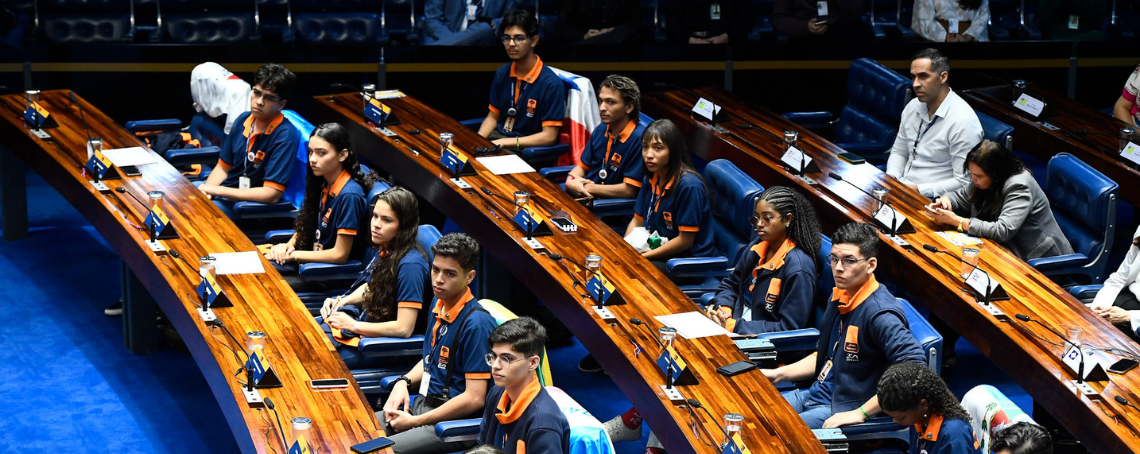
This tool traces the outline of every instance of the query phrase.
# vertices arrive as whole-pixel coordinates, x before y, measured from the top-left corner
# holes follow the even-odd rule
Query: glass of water
[[[722,446],[726,446],[730,443],[734,436],[741,431],[744,419],[745,419],[743,415],[736,413],[728,413],[724,415],[724,425],[726,434],[726,438]]]

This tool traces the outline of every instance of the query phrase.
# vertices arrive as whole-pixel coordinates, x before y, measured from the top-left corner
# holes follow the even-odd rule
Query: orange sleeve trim
[[[636,213],[633,214],[633,215],[635,219],[639,220],[644,221],[644,217]]]
[[[352,229],[338,229],[337,232],[338,235],[349,235],[353,236],[357,235],[357,231]]]
[[[423,304],[419,302],[409,301],[402,301],[398,303],[398,308],[423,309]]]
[[[283,192],[285,192],[286,187],[282,184],[270,181],[264,181],[263,186],[267,187]]]
[[[590,167],[584,164],[581,163],[576,166],[580,168],[585,172],[589,172],[590,171]]]
[[[563,126],[563,121],[558,120],[560,121],[546,121],[542,122],[542,126],[544,127],[551,126],[559,127]]]
[[[736,319],[729,319],[725,321],[725,329],[729,331],[730,332],[735,332],[735,329],[737,321]]]
[[[698,227],[685,226],[681,226],[677,229],[681,232],[699,232],[700,228]]]
[[[220,158],[219,157],[218,164],[218,165],[228,172],[233,166],[228,164],[225,162]]]
[[[638,180],[631,178],[627,178],[629,177],[623,179],[624,184],[625,183],[639,188],[642,187],[642,182]]]
[[[497,115],[499,115],[501,111],[494,106],[489,104],[488,107],[490,111]]]
[[[491,373],[469,373],[465,375],[465,379],[486,380],[491,380]]]

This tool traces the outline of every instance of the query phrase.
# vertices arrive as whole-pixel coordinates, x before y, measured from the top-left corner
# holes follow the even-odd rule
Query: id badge
[[[828,15],[828,6],[826,1],[817,1],[817,16],[823,17]]]
[[[313,250],[316,251],[321,251],[323,250],[323,246],[320,242],[321,238],[321,233],[319,229],[317,229],[315,233],[315,237],[313,246]]]
[[[431,377],[430,373],[425,369],[421,377],[421,381],[419,389],[418,394],[422,396],[426,396],[429,388]]]
[[[242,176],[240,177],[239,178],[239,189],[250,189],[251,185],[250,178],[246,176]]]
[[[477,7],[474,5],[467,5],[467,12],[466,19],[469,21],[475,21],[476,19]]]
[[[1079,15],[1070,15],[1067,26],[1068,26],[1068,29],[1075,30],[1079,28]]]
[[[514,124],[514,119],[513,117],[509,117],[504,121],[504,125],[503,127],[506,132],[512,132]]]
[[[721,20],[721,8],[719,3],[714,3],[710,5],[710,20]]]
[[[821,371],[817,379],[817,380],[821,382],[825,381],[832,367],[832,360],[829,359],[824,366]]]
[[[956,19],[948,19],[948,33],[953,34],[959,34],[959,21]]]

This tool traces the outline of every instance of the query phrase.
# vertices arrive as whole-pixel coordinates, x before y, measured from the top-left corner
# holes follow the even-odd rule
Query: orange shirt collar
[[[631,136],[637,125],[633,119],[630,119],[626,126],[618,135],[619,141],[623,143]],[[607,125],[606,134],[610,139],[614,138],[610,131],[610,127],[611,126]]]
[[[650,179],[651,187],[655,195],[661,195],[668,191],[671,187],[677,177],[676,175],[667,182],[663,188],[658,188],[657,181],[657,174],[658,173],[654,172]]]
[[[331,189],[326,188],[326,192],[333,197],[337,196],[351,178],[351,173],[347,170],[342,170],[342,172],[335,181]]]
[[[541,72],[543,65],[542,61],[536,54],[536,63],[529,73],[521,79],[527,83],[534,83]],[[516,71],[517,62],[512,62],[509,73],[510,77],[518,79],[519,77]]]
[[[505,390],[497,404],[497,412],[495,416],[501,424],[509,424],[518,420],[536,397],[539,393],[541,389],[541,385],[536,376],[532,376],[530,383],[526,385],[521,394],[516,401],[512,403],[509,395]]]
[[[847,314],[855,309],[873,293],[878,289],[879,285],[873,273],[862,287],[852,295],[848,291],[835,288],[833,290],[832,300],[839,300],[839,305],[838,307],[841,314]]]
[[[255,136],[259,134],[272,134],[279,125],[285,120],[284,114],[279,112],[277,116],[271,121],[264,131],[257,132]],[[254,117],[252,112],[246,119],[243,125],[243,136],[249,138],[254,122]]]
[[[937,441],[941,427],[943,423],[943,415],[934,414],[930,416],[930,418],[925,428],[925,429],[919,424],[915,424],[915,430],[920,436],[919,438],[923,440],[933,441]]]
[[[796,247],[795,242],[788,236],[780,246],[773,256],[767,263],[758,264],[752,275],[755,276],[759,269],[775,270],[783,267],[787,254]],[[767,241],[763,241],[753,246],[752,251],[756,252],[762,261],[770,245]]]
[[[451,309],[441,317],[440,314],[445,303],[443,300],[439,300],[433,309],[433,313],[437,319],[437,327],[438,325],[438,321],[441,320],[449,323],[455,320],[463,309],[466,303],[473,298],[470,287],[467,287],[464,294],[456,302],[451,302]]]

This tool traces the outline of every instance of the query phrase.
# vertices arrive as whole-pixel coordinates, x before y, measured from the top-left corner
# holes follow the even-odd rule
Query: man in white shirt
[[[962,98],[952,91],[948,83],[949,62],[947,58],[936,49],[929,48],[919,52],[913,59],[910,71],[915,97],[903,110],[898,135],[888,158],[887,173],[932,199],[971,183],[965,168],[965,159],[968,152],[984,139],[984,133],[976,113]]]

